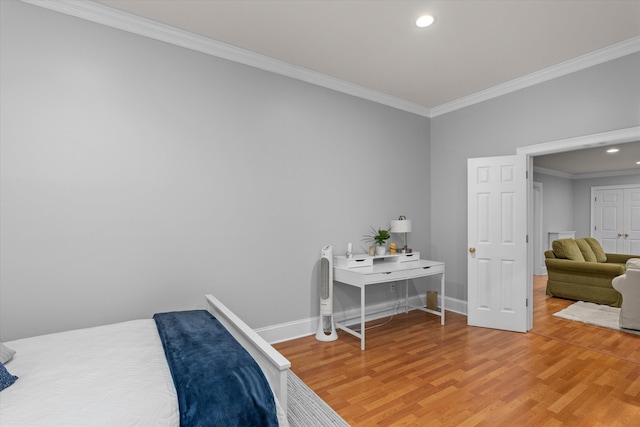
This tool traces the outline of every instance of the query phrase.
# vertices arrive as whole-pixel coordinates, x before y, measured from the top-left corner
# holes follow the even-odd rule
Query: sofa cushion
[[[585,261],[585,259],[577,244],[575,240],[570,238],[568,239],[562,239],[556,240],[552,242],[552,249],[557,258],[566,259],[577,261]]]
[[[596,257],[597,262],[607,262],[607,257],[598,240],[596,239],[591,237],[584,238],[584,240],[589,244]]]
[[[596,256],[588,242],[583,238],[580,238],[575,240],[577,245],[581,252],[583,256],[585,261],[590,262],[597,262],[597,260]]]

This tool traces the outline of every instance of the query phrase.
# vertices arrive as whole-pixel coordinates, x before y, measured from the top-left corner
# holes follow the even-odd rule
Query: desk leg
[[[445,274],[443,270],[441,277],[441,325],[445,325]]]
[[[409,283],[409,279],[405,280],[405,307],[404,312],[405,314],[409,312],[408,297],[408,291]]]
[[[361,288],[361,343],[361,350],[365,350],[365,288],[367,287],[363,285]]]

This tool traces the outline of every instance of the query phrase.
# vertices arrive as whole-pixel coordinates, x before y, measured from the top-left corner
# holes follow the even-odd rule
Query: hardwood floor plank
[[[319,342],[312,336],[274,345],[292,362],[292,370],[353,426],[587,426],[640,425],[640,336],[556,318],[551,315],[574,302],[547,297],[545,293],[546,277],[537,276],[534,281],[534,328],[525,334],[467,326],[465,316],[448,312],[446,325],[440,325],[439,317],[418,311],[395,315],[390,322],[367,331],[367,351],[360,351],[358,338],[339,331],[339,339],[333,342]],[[382,319],[371,324],[383,324]]]

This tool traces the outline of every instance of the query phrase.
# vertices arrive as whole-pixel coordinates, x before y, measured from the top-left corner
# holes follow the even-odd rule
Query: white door
[[[640,254],[640,187],[624,186],[593,188],[592,236],[599,239],[605,253]]]
[[[622,253],[623,249],[623,236],[622,232],[623,226],[623,189],[606,189],[604,190],[596,190],[594,198],[594,228],[594,232],[593,236],[600,242],[605,253]]]
[[[624,197],[623,234],[623,246],[622,253],[627,254],[640,254],[640,188],[629,188],[624,190]]]
[[[523,332],[527,330],[527,201],[526,156],[522,154],[514,156],[468,159],[468,325]]]

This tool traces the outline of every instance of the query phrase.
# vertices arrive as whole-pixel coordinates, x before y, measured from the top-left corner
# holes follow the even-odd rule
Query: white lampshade
[[[412,227],[411,224],[411,220],[404,219],[402,220],[392,220],[390,223],[391,232],[394,233],[406,233],[411,232]]]

